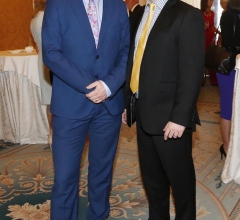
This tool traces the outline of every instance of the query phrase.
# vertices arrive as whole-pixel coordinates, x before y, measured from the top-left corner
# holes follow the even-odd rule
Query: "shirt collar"
[[[89,2],[89,0],[83,0],[84,5],[87,6],[88,6]],[[93,0],[96,6],[97,5],[98,5],[100,1],[104,1],[102,0]]]
[[[159,8],[163,8],[166,3],[168,0],[150,0],[152,1],[148,0],[147,1],[146,5],[149,4],[153,3],[156,4],[157,7]]]

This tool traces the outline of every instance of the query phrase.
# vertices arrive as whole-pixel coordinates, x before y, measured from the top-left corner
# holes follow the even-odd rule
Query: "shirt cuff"
[[[102,83],[106,91],[107,97],[110,97],[111,96],[111,92],[108,86],[101,80],[100,80]]]

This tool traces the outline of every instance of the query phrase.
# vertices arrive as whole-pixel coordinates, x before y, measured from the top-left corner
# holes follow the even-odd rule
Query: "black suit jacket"
[[[204,46],[205,42],[203,17],[199,10],[185,3],[178,0],[168,0],[153,27],[148,38],[140,69],[139,91],[138,108],[138,113],[144,130],[148,133],[154,135],[159,135],[163,134],[163,129],[169,120],[170,121],[187,127],[186,132],[195,130],[195,123],[200,123],[196,109],[196,105],[201,86],[204,70]],[[132,95],[130,87],[130,83],[134,51],[134,36],[141,20],[144,9],[142,13],[137,15],[131,19],[132,43],[129,56],[127,70],[127,77],[125,86],[126,108],[127,109],[128,125],[131,126],[130,113],[130,102]]]

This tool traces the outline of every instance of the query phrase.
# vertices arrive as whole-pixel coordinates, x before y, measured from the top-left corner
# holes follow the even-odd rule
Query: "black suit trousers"
[[[169,210],[170,196],[170,189],[172,192],[174,199],[176,215],[176,220],[196,220],[196,182],[194,166],[192,156],[192,133],[183,134],[182,138],[164,140],[164,136],[153,136],[145,132],[141,124],[141,120],[137,113],[137,139],[138,143],[140,167],[143,181],[149,202],[149,220],[169,220],[170,218]]]

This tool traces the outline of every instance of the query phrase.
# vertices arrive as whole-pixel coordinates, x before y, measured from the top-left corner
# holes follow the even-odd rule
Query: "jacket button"
[[[100,56],[98,55],[97,54],[96,59],[99,59]]]

